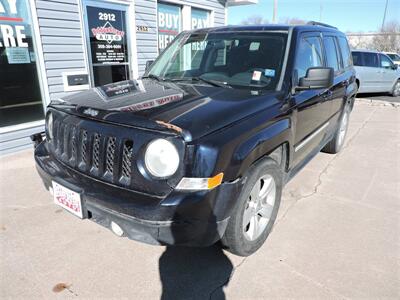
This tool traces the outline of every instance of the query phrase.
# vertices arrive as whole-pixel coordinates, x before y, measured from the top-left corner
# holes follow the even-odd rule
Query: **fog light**
[[[116,223],[115,222],[111,222],[111,228],[114,233],[115,234],[120,237],[124,234],[124,232],[120,226]]]

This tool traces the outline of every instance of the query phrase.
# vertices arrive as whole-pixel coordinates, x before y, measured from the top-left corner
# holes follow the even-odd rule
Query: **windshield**
[[[183,81],[200,81],[211,84],[236,88],[261,88],[271,90],[276,89],[282,68],[287,38],[287,33],[277,32],[222,32],[220,33],[183,33],[164,51],[145,76],[156,78],[160,80]]]
[[[387,54],[391,59],[395,61],[399,61],[400,60],[400,56],[396,54]]]

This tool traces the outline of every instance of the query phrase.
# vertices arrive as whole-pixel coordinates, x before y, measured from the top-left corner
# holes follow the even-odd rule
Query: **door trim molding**
[[[321,126],[305,139],[297,145],[295,146],[294,151],[296,152],[300,150],[302,148],[308,143],[315,137],[320,133],[328,126],[330,122],[328,121]]]

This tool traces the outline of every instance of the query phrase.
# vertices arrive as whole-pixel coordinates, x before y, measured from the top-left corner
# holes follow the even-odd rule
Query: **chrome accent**
[[[299,151],[302,148],[315,137],[329,125],[329,121],[325,123],[315,131],[308,137],[295,147],[295,152]]]

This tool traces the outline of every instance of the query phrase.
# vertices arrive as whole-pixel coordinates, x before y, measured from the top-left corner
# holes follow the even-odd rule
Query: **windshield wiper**
[[[158,81],[165,81],[165,79],[159,76],[153,74],[149,74],[146,76],[142,77],[142,79],[147,79],[145,78],[154,79]]]
[[[198,77],[191,77],[175,78],[170,80],[174,82],[181,81],[199,81],[204,82],[211,85],[218,87],[225,87],[223,88],[230,87],[230,85],[226,82],[218,81],[216,80],[206,79],[200,76],[196,76]]]

